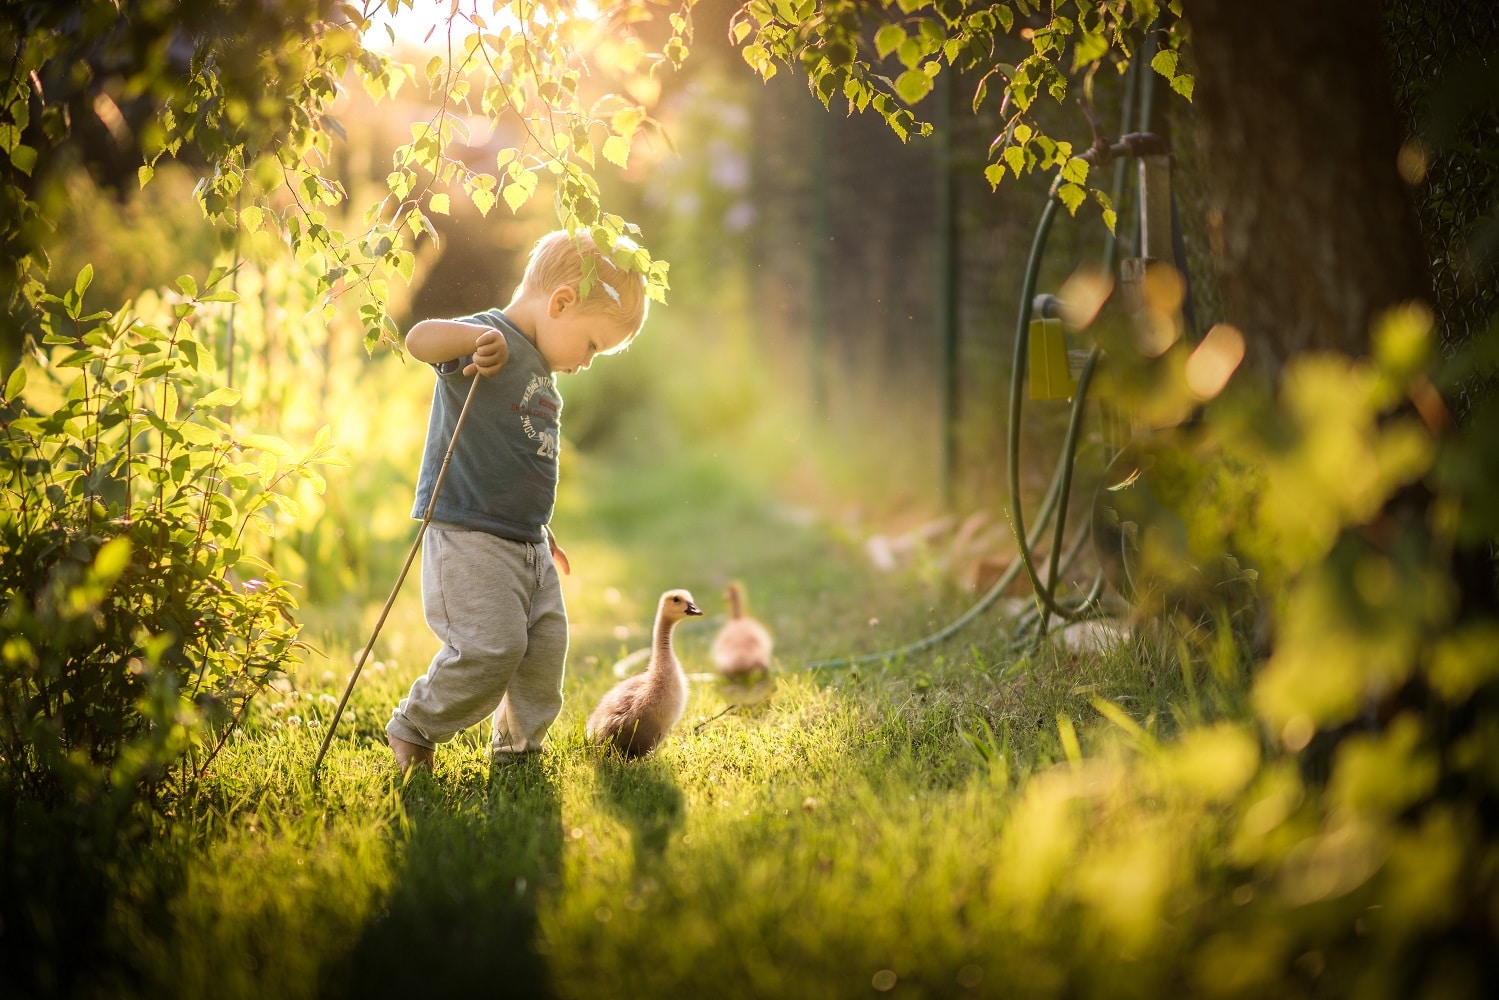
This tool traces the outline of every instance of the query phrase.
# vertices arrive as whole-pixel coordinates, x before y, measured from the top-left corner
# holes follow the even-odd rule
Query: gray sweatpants
[[[535,751],[562,707],[562,684],[568,637],[566,614],[557,573],[548,546],[515,541],[433,522],[425,533],[422,561],[422,596],[426,621],[442,645],[425,674],[417,679],[385,728],[390,735],[430,749],[493,713],[492,753],[513,754]]]

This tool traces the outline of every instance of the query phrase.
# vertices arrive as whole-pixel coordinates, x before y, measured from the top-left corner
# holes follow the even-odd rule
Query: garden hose
[[[1007,477],[1010,502],[1009,514],[1018,550],[1018,562],[1025,570],[1043,614],[1043,629],[1047,614],[1075,621],[1074,615],[1057,605],[1052,594],[1056,581],[1052,576],[1044,586],[1035,566],[1031,542],[1026,538],[1024,516],[1020,501],[1019,464],[1019,442],[1030,323],[1034,306],[1035,287],[1046,241],[1060,201],[1055,195],[1061,179],[1054,182],[1034,236],[1022,284],[1011,372],[1007,458]],[[1066,500],[1070,498],[1071,471],[1081,427],[1087,386],[1099,352],[1096,347],[1090,354],[1074,394],[1072,410],[1057,472],[1063,501],[1056,512],[1058,543],[1065,529]],[[1053,557],[1060,554],[1061,545],[1053,544]]]
[[[369,638],[355,666],[329,723],[321,746],[312,768],[312,780],[317,781],[321,764],[328,750],[339,721],[357,680],[409,571],[432,517],[436,501],[445,478],[457,439],[482,376],[477,370],[457,419],[451,439],[446,451],[421,523],[408,554]]]
[[[1037,609],[1031,609],[1028,613],[1017,618],[1014,627],[1012,649],[1034,648],[1045,636],[1039,629],[1044,615]],[[1100,575],[1094,581],[1089,591],[1081,597],[1063,600],[1059,602],[1063,607],[1076,612],[1081,612],[1093,607],[1100,598],[1107,581]],[[1090,615],[1080,615],[1079,620],[1086,620]],[[1087,537],[1085,532],[1081,537]]]
[[[1096,345],[1090,352],[1079,375],[1074,401],[1069,418],[1067,438],[1073,441],[1080,435],[1088,389],[1101,352]],[[1061,568],[1059,563],[1064,546],[1067,508],[1063,503],[1056,512],[1054,532],[1047,575],[1048,587],[1054,589],[1057,585]],[[1066,463],[1062,488],[1062,497],[1070,497],[1072,472],[1075,468],[1075,449],[1073,461]],[[1047,622],[1043,615],[1041,631],[1045,634]],[[1090,532],[1084,531],[1078,534],[1079,539],[1087,536]]]

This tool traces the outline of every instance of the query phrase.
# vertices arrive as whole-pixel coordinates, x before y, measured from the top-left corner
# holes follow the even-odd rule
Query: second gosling
[[[730,583],[724,592],[729,608],[728,619],[715,638],[710,649],[710,655],[720,673],[729,676],[741,675],[766,671],[770,668],[773,644],[771,636],[763,624],[747,613],[744,585],[736,581]]]
[[[725,596],[729,606],[729,616],[709,649],[719,677],[720,694],[732,705],[751,705],[767,699],[775,687],[771,672],[773,641],[769,632],[761,622],[748,614],[743,585],[736,581],[726,587]]]
[[[671,637],[673,628],[686,617],[703,615],[688,591],[678,589],[665,592],[660,599],[654,625],[650,662],[645,671],[628,677],[616,684],[602,699],[586,721],[586,735],[590,742],[615,746],[628,758],[645,756],[656,748],[685,712],[688,693],[688,679],[673,649]]]

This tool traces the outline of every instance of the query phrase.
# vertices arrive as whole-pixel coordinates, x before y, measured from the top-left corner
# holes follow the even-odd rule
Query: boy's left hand
[[[564,575],[570,575],[570,565],[564,550],[558,544],[550,528],[546,526],[545,530],[554,562]]]

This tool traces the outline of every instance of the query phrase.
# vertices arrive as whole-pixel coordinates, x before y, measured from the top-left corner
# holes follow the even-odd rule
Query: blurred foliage
[[[1499,773],[1492,764],[1499,733],[1499,633],[1492,564],[1482,555],[1497,538],[1490,513],[1499,502],[1499,482],[1478,466],[1499,429],[1489,409],[1456,427],[1437,393],[1437,334],[1430,309],[1415,304],[1389,311],[1373,332],[1370,357],[1306,354],[1288,364],[1275,397],[1259,382],[1231,377],[1244,354],[1238,332],[1223,324],[1192,345],[1174,323],[1162,346],[1147,283],[1146,306],[1133,315],[1135,330],[1094,330],[1113,349],[1110,391],[1153,429],[1135,461],[1151,502],[1118,507],[1138,579],[1179,615],[1202,656],[1202,625],[1247,613],[1269,634],[1241,638],[1261,651],[1251,685],[1252,719],[1188,730],[1171,748],[1154,745],[1123,710],[1099,708],[1121,730],[1117,757],[1078,760],[1072,772],[1031,784],[1015,814],[1018,838],[1063,854],[1038,877],[1040,899],[1085,907],[1089,932],[1139,962],[1161,958],[1193,995],[1481,996],[1492,985],[1499,851]],[[1169,914],[1192,910],[1192,930],[1167,931]]]

